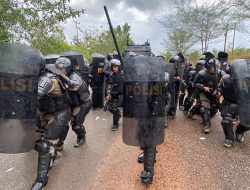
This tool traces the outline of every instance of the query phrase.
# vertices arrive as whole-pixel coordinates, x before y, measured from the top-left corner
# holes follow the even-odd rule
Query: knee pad
[[[110,112],[114,114],[118,113],[118,107],[114,104],[109,105],[109,108],[108,108]]]
[[[51,144],[48,140],[41,140],[37,142],[36,141],[34,149],[38,152],[41,153],[49,153],[50,148]]]
[[[86,133],[85,130],[84,126],[76,125],[77,126],[72,126],[73,132],[74,130],[77,134],[79,132],[80,133],[84,133],[85,134]]]
[[[224,119],[221,121],[221,125],[224,127],[228,127],[232,125],[231,121],[227,120],[228,119]]]
[[[202,106],[199,110],[200,114],[204,114],[207,110],[203,107]]]
[[[46,133],[45,134],[46,138],[49,140],[57,140],[65,131],[69,126],[68,123],[63,122],[63,123],[60,122],[56,119],[55,119],[50,123],[48,124]]]

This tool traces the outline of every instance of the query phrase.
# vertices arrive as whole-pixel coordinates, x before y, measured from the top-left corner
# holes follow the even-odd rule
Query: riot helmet
[[[72,69],[72,65],[70,59],[65,57],[61,57],[57,59],[56,63],[56,67],[60,70],[65,69],[66,73],[69,73]]]
[[[217,60],[213,58],[214,59],[210,59],[210,60],[206,62],[205,66],[208,72],[214,74],[218,71],[218,62],[217,64],[218,60]]]
[[[178,55],[174,57],[174,61],[176,62],[180,62],[181,60],[181,59]]]
[[[206,52],[202,54],[205,56],[205,61],[207,62],[211,59],[215,58],[215,56],[210,52]]]
[[[121,65],[121,64],[120,60],[116,59],[112,59],[112,61],[111,59],[109,63],[110,67],[116,66],[120,67]]]
[[[204,69],[205,67],[205,60],[198,60],[196,64],[196,72],[198,72]]]
[[[224,62],[228,60],[228,53],[224,52],[219,52],[217,58],[218,56],[218,60],[222,62]]]
[[[181,53],[178,53],[180,63],[181,62],[185,62],[185,58],[183,54],[180,52]]]
[[[169,63],[174,63],[174,61],[175,61],[173,56],[171,56],[169,60]]]

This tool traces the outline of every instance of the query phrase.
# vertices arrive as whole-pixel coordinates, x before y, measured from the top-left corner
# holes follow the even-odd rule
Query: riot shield
[[[132,146],[149,147],[155,146],[159,144],[163,143],[164,139],[165,109],[165,72],[164,68],[165,64],[163,59],[152,57],[139,55],[134,57],[128,58],[124,64],[124,72],[123,95],[123,139],[124,143]]]
[[[29,151],[34,148],[36,121],[37,99],[37,90],[40,66],[44,60],[41,55],[37,50],[25,45],[17,44],[2,43],[0,46],[0,86],[0,153],[20,153]]]
[[[44,58],[46,62],[46,64],[55,64],[56,60],[61,56],[58,54],[50,54],[46,56],[44,56]]]
[[[232,77],[234,81],[236,97],[237,97],[237,101],[239,108],[240,121],[243,126],[250,127],[250,60],[238,59],[239,60],[234,60],[231,65],[231,71]]]
[[[97,53],[94,53],[92,57],[92,64],[91,68],[92,82],[91,86],[92,88],[92,102],[93,108],[99,108],[103,107],[104,101],[104,73],[103,71],[105,63],[105,56],[102,55]]]

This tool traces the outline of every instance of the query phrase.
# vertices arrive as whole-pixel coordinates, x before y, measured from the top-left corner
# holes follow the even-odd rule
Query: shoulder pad
[[[228,74],[224,74],[226,75],[223,75],[222,79],[225,80],[230,79],[230,75]]]
[[[42,77],[47,77],[48,78],[55,77],[55,74],[54,74],[50,72],[47,72],[43,74]]]
[[[80,86],[81,85],[83,80],[82,80],[81,76],[74,72],[69,76],[70,81],[72,81],[72,83],[76,88],[76,86]]]
[[[196,74],[196,70],[191,70],[189,73],[192,75]]]
[[[221,76],[224,76],[228,74],[225,72],[226,71],[221,70],[220,71]]]
[[[197,75],[204,76],[206,76],[207,72],[204,70],[202,70],[198,72]]]
[[[80,75],[74,72],[70,75],[69,79],[70,77],[70,80],[79,81],[80,82],[82,80]]]
[[[38,96],[43,96],[49,93],[50,91],[53,87],[53,82],[49,77],[43,76],[39,78],[38,85]]]

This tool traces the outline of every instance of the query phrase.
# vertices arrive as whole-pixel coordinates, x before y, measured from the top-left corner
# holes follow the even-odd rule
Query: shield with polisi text
[[[162,58],[139,55],[134,57],[128,58],[124,64],[124,72],[123,95],[123,139],[124,143],[130,145],[134,146],[147,147],[153,147],[164,142],[164,133],[165,117],[164,113],[165,107],[165,64]]]
[[[20,153],[29,151],[34,148],[37,108],[37,91],[40,66],[44,64],[44,60],[41,54],[35,49],[28,46],[19,44],[1,43],[0,46],[0,87],[0,153]]]

